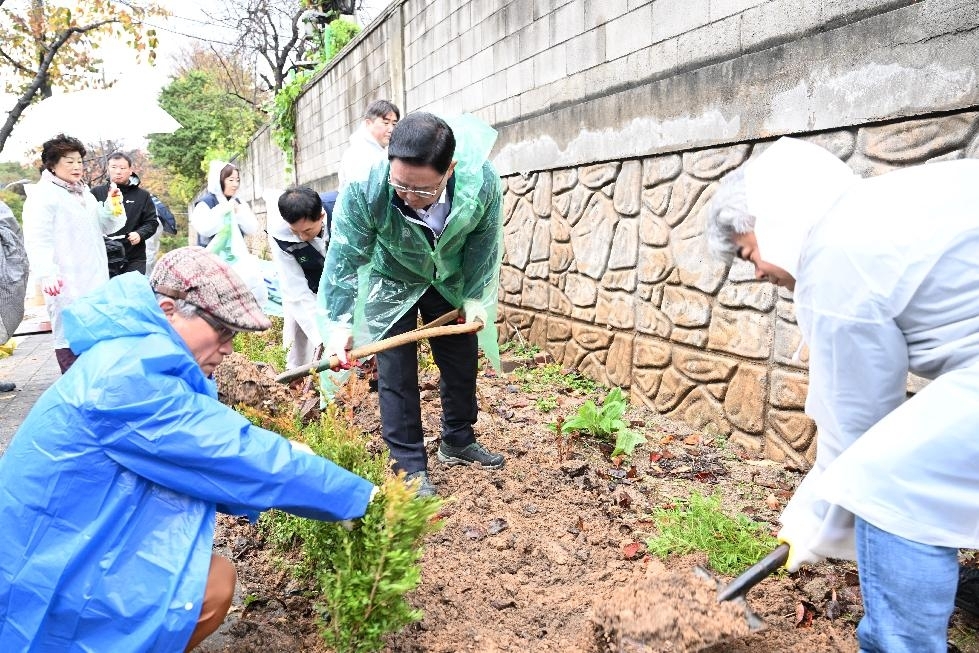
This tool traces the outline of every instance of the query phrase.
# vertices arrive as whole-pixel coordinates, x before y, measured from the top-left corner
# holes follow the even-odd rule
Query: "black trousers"
[[[423,442],[416,342],[377,354],[379,399],[382,425],[382,437],[389,447],[395,470],[410,473],[427,469],[427,456]],[[442,405],[442,439],[449,445],[463,447],[475,442],[473,427],[477,417],[476,387],[478,347],[475,333],[431,338],[430,343],[435,362],[440,371],[439,391]],[[431,286],[414,306],[391,327],[386,338],[416,329],[419,312],[425,323],[455,309]]]

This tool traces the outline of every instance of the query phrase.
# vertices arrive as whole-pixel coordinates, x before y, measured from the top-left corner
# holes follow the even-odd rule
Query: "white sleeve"
[[[294,257],[284,253],[270,234],[269,239],[269,245],[271,256],[279,275],[279,288],[281,292],[284,312],[290,315],[311,342],[317,347],[320,342],[320,335],[315,321],[316,301],[316,295],[310,290],[304,273],[301,267]]]
[[[237,203],[235,214],[237,223],[244,235],[250,235],[255,233],[258,229],[258,223],[257,218],[247,203],[243,202]]]
[[[809,390],[806,405],[806,413],[814,419],[819,429],[820,458],[837,456],[881,419],[902,404],[906,397],[906,381],[909,363],[906,337],[893,319],[883,320],[843,316],[826,311],[811,314],[812,340],[809,344],[810,352]]]
[[[61,273],[55,261],[54,252],[55,231],[54,222],[55,208],[36,196],[31,196],[30,191],[23,205],[23,224],[24,242],[32,274],[38,279],[57,276]]]
[[[190,222],[196,233],[202,236],[207,237],[214,236],[220,229],[223,225],[224,217],[230,206],[225,202],[220,203],[213,208],[209,207],[205,202],[198,202],[194,207],[190,217]]]

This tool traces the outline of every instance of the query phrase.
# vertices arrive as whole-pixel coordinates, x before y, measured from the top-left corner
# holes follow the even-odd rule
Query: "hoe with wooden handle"
[[[454,310],[414,330],[359,347],[352,349],[348,352],[348,360],[362,359],[380,352],[423,339],[451,335],[467,334],[479,331],[484,326],[480,321],[464,324],[447,324],[459,317],[459,310]],[[338,369],[341,361],[335,355],[327,359],[287,371],[279,375],[276,380],[281,383],[288,383],[315,371],[322,371],[328,369]]]

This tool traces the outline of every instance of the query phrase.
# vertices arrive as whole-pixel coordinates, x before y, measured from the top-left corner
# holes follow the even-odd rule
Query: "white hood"
[[[207,183],[207,190],[211,193],[216,196],[219,202],[228,201],[224,194],[220,181],[220,174],[222,169],[229,164],[227,162],[215,160],[210,162]]]
[[[826,150],[811,143],[787,137],[783,137],[745,167],[745,187],[748,212],[755,217],[755,232],[761,257],[766,261],[782,268],[796,278],[803,244],[812,226],[822,218],[830,208],[859,178],[848,166]]]

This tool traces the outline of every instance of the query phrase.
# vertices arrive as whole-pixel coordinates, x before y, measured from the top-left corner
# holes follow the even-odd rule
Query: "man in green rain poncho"
[[[353,340],[360,344],[416,329],[419,313],[425,323],[455,308],[461,309],[467,323],[479,319],[485,326],[479,333],[432,338],[432,353],[441,374],[439,389],[443,411],[439,460],[450,465],[479,463],[483,468],[496,469],[504,465],[504,458],[476,442],[473,426],[477,418],[476,386],[478,346],[498,369],[499,361],[495,320],[502,246],[501,187],[499,176],[488,160],[497,132],[469,114],[449,123],[430,113],[416,112],[399,121],[390,138],[387,162],[375,165],[366,181],[352,182],[341,195],[336,206],[331,239],[318,294],[320,328],[326,356],[337,355],[343,363]],[[377,354],[379,396],[383,437],[390,450],[395,469],[419,481],[419,497],[436,493],[428,478],[421,420],[416,347],[413,343]]]

